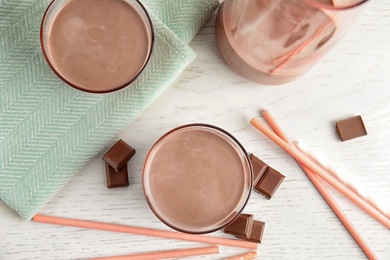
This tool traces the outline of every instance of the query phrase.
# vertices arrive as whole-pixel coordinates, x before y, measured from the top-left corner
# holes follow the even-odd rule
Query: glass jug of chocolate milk
[[[216,41],[221,54],[229,66],[242,77],[260,84],[273,85],[288,83],[298,78],[308,71],[311,67],[323,57],[345,33],[360,11],[362,5],[369,0],[225,0],[219,8],[215,25]]]

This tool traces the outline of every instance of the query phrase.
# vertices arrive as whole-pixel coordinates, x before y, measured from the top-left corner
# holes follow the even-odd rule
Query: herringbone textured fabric
[[[133,120],[165,90],[194,58],[195,54],[187,45],[217,6],[218,0],[171,0],[143,1],[151,15],[155,33],[155,42],[152,57],[144,72],[132,86],[110,94],[91,94],[82,92],[69,87],[56,77],[44,60],[39,43],[39,30],[41,18],[49,0],[24,0],[14,1],[0,0],[0,150],[0,198],[23,217],[27,221],[74,176],[81,167],[97,153],[127,124]]]

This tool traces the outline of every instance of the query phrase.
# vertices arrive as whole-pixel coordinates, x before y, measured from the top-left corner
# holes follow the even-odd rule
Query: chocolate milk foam
[[[72,84],[84,89],[91,89],[97,91],[103,91],[121,86],[132,80],[140,71],[146,63],[151,47],[151,40],[145,22],[136,9],[124,0],[70,0],[62,8],[54,19],[49,32],[49,53],[54,69],[66,80]]]

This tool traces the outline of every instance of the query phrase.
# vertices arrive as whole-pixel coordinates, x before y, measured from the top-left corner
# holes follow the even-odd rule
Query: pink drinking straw
[[[235,256],[230,257],[225,259],[226,260],[249,260],[253,259],[257,257],[257,252],[255,251],[251,251],[253,252],[250,252],[242,254]]]
[[[256,118],[253,118],[250,123],[278,145],[293,157],[293,158],[316,174],[331,185],[337,190],[353,202],[363,210],[389,229],[390,229],[390,219],[388,218],[382,213],[376,209],[370,204],[355,193],[344,184],[338,181],[333,175],[329,174],[326,170],[321,167],[313,160],[305,154],[296,149],[295,147],[291,146],[273,132],[266,126]]]
[[[300,163],[298,162],[300,166],[307,175],[316,188],[337,216],[353,238],[363,251],[370,260],[377,259],[374,253],[369,246],[355,228],[351,222],[344,213],[337,203],[333,198],[329,192],[316,175],[316,174]],[[263,110],[262,114],[272,129],[275,133],[292,147],[293,147],[291,143],[281,128],[273,117],[268,110]]]
[[[178,232],[153,229],[122,225],[91,221],[81,220],[66,218],[51,216],[37,214],[33,217],[33,221],[43,223],[60,225],[77,227],[91,229],[116,232],[125,233],[148,236],[157,237],[203,243],[215,245],[219,245],[252,249],[257,249],[257,243],[242,240],[234,239],[221,238],[209,236],[201,235],[195,235]]]
[[[347,187],[354,193],[363,200],[364,200],[368,203],[387,218],[390,218],[389,214],[382,209],[374,202],[359,192],[359,190],[354,186],[349,183],[348,183],[340,178],[335,170],[322,164],[315,156],[305,151],[296,144],[294,144],[295,148],[299,150],[299,151],[303,153],[316,163],[319,166],[326,170],[328,174],[331,174],[337,181],[342,183]],[[272,116],[268,111],[269,110],[265,110],[261,113],[265,119],[277,135],[287,142],[291,145],[291,142],[289,142],[287,137],[284,133],[274,129],[280,129],[280,128]]]
[[[294,143],[295,147],[299,150],[304,153],[312,159],[317,162],[319,166],[323,167],[325,169],[336,178],[347,186],[352,190],[360,197],[365,200],[388,218],[390,218],[390,213],[384,209],[379,206],[376,202],[368,197],[368,195],[363,192],[359,189],[352,183],[342,178],[338,172],[328,164],[321,161],[313,154],[308,151],[307,151],[301,147],[300,143]]]
[[[90,260],[150,260],[159,259],[174,258],[178,258],[192,256],[196,256],[214,254],[219,254],[219,246],[209,246],[207,247],[192,248],[184,249],[168,250],[166,251],[150,252],[135,254],[119,256],[103,257],[93,258],[88,259]]]

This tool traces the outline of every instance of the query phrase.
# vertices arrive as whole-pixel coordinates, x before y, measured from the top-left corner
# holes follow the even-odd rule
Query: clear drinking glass
[[[345,33],[361,10],[361,6],[369,0],[225,0],[220,6],[216,20],[216,39],[218,47],[224,59],[233,70],[246,79],[262,84],[273,85],[287,83],[303,75],[331,49]]]
[[[55,74],[69,85],[80,90],[93,93],[105,93],[115,91],[127,86],[134,81],[144,69],[150,58],[154,41],[154,34],[151,20],[146,10],[139,0],[53,0],[47,8],[42,19],[40,34],[41,45],[43,53],[48,64]]]
[[[151,148],[145,160],[143,172],[143,186],[146,199],[153,213],[164,223],[172,228],[185,233],[199,234],[213,232],[226,226],[236,219],[245,206],[251,193],[253,178],[253,168],[247,153],[241,144],[229,133],[215,126],[203,124],[191,124],[178,127],[164,134]]]

